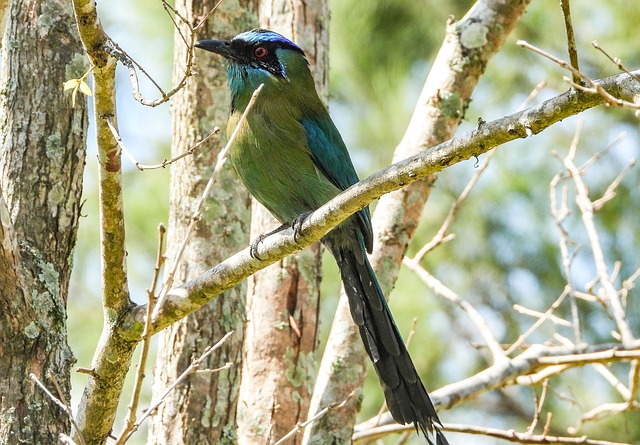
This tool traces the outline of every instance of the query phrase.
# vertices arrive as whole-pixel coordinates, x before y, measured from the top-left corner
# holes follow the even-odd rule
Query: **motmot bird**
[[[343,139],[318,95],[305,54],[301,48],[280,34],[265,29],[256,29],[239,34],[231,40],[200,40],[194,46],[223,56],[227,62],[227,80],[231,103],[227,131],[229,135],[234,130],[254,91],[264,83],[260,96],[243,123],[229,149],[228,156],[237,173],[251,194],[283,224],[300,222],[302,216],[315,210],[359,180]],[[436,444],[449,444],[440,430],[441,424],[433,405],[409,355],[367,256],[372,251],[373,239],[370,211],[365,207],[347,219],[323,237],[322,242],[336,259],[349,303],[352,317],[359,330],[365,349],[379,377],[389,410],[396,421],[403,424],[412,423],[421,430],[431,445],[434,434]]]

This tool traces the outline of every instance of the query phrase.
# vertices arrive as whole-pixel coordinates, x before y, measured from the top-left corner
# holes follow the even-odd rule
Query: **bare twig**
[[[210,17],[222,2],[224,0],[219,0],[213,7],[210,11],[207,12],[207,13],[193,29],[198,30]]]
[[[424,245],[414,257],[413,260],[419,262],[423,259],[425,255],[440,245],[454,238],[454,234],[447,234],[450,226],[453,222],[462,205],[479,180],[481,175],[486,171],[491,160],[495,154],[495,150],[491,150],[487,155],[482,165],[477,169],[472,177],[456,200],[451,206],[449,211],[439,230],[434,236],[431,241]],[[525,109],[546,85],[546,81],[542,81],[538,83],[518,109],[518,111]]]
[[[586,75],[573,67],[565,61],[556,57],[545,51],[532,45],[527,42],[522,40],[518,40],[517,44],[522,47],[528,49],[545,57],[562,67],[570,71],[572,75],[579,76],[589,87],[577,84],[570,79],[566,78],[565,79],[569,84],[578,90],[588,93],[600,95],[608,105],[628,108],[635,110],[640,110],[640,104],[638,104],[620,99],[613,96],[605,90],[596,82],[591,79]]]
[[[511,430],[504,430],[493,428],[469,425],[444,423],[443,426],[443,431],[453,432],[492,437],[523,444],[565,444],[588,445],[632,445],[628,443],[624,443],[589,439],[587,436],[572,437],[552,436],[545,434],[537,434],[521,433]],[[395,433],[403,432],[412,429],[413,425],[400,425],[396,424],[372,428],[365,431],[354,433],[353,438],[353,443],[359,443],[369,441]]]
[[[440,228],[431,241],[424,245],[416,254],[413,259],[414,261],[419,263],[426,254],[443,243],[452,239],[454,235],[447,235],[447,231],[454,220],[462,205],[478,181],[480,177],[487,168],[491,160],[495,154],[495,150],[488,152],[483,164],[477,169],[471,179],[456,200],[451,206],[450,210]]]
[[[142,347],[140,356],[136,370],[136,377],[134,383],[131,400],[128,409],[127,419],[124,426],[116,441],[116,445],[123,445],[131,434],[135,425],[137,408],[144,378],[144,374],[151,338],[153,334],[152,313],[154,305],[155,295],[155,289],[157,285],[161,268],[164,262],[163,248],[166,229],[161,223],[158,227],[159,234],[157,250],[156,263],[154,267],[154,273],[151,286],[147,290],[148,299],[147,312],[142,339]]]
[[[185,235],[176,255],[172,260],[172,265],[161,288],[157,303],[155,306],[152,319],[155,322],[168,292],[172,288],[175,274],[187,243],[191,233],[195,227],[201,215],[203,207],[226,161],[229,148],[233,143],[237,135],[240,128],[244,123],[249,112],[255,104],[264,84],[261,84],[254,92],[235,128],[228,140],[226,145],[218,154],[215,167],[202,195],[196,206],[189,225],[186,230]]]
[[[167,3],[163,1],[163,8],[169,13],[168,6],[180,21],[188,30],[188,35],[186,38],[182,32],[180,24],[169,14],[175,28],[180,35],[187,49],[185,57],[185,63],[184,71],[176,86],[166,93],[157,82],[145,71],[143,67],[130,56],[111,39],[109,39],[110,46],[109,51],[111,55],[121,62],[128,69],[130,80],[132,87],[132,92],[134,99],[143,105],[151,107],[155,107],[166,102],[186,85],[188,78],[192,76],[195,36],[195,29],[189,21],[178,13],[174,8],[169,7]],[[144,98],[140,92],[138,77],[136,67],[149,79],[160,93],[161,97],[155,100],[148,100]],[[212,11],[218,6],[216,4]]]
[[[219,127],[216,127],[206,136],[184,152],[170,159],[164,159],[161,163],[148,165],[142,164],[134,158],[130,151],[127,148],[120,136],[118,131],[113,124],[110,118],[107,118],[107,124],[121,151],[136,168],[141,171],[164,168],[177,161],[187,156],[192,154],[203,144],[214,135],[218,134],[220,131]]]
[[[619,295],[612,282],[608,271],[598,233],[596,227],[594,217],[594,206],[589,196],[588,188],[582,177],[582,174],[574,163],[577,144],[572,144],[569,152],[563,162],[567,170],[570,174],[574,182],[576,191],[576,201],[581,212],[583,224],[587,233],[589,240],[598,278],[601,285],[622,339],[623,344],[631,344],[635,339],[627,321],[625,312],[620,300]]]
[[[596,212],[600,210],[605,204],[616,196],[615,190],[619,185],[627,173],[636,165],[636,160],[632,158],[625,167],[614,180],[607,188],[601,197],[594,201],[593,202],[593,207]]]
[[[437,294],[458,306],[465,311],[476,327],[483,338],[495,362],[505,359],[506,354],[502,347],[489,327],[486,321],[482,316],[468,301],[464,300],[427,271],[418,263],[415,260],[404,257],[403,263],[417,274],[422,281]]]
[[[505,352],[506,356],[510,354],[521,346],[528,337],[541,325],[548,319],[550,318],[553,313],[560,305],[568,293],[568,289],[566,287],[563,292],[549,308],[525,333],[521,334],[518,338]]]
[[[600,419],[604,417],[614,415],[632,410],[640,410],[640,404],[634,401],[631,405],[627,402],[619,403],[606,403],[599,406],[582,415],[577,427],[568,429],[570,432],[579,431],[584,423]]]
[[[566,320],[556,316],[552,314],[547,314],[543,313],[530,309],[524,307],[518,304],[514,304],[513,308],[516,312],[538,318],[545,318],[555,324],[562,326],[571,327],[573,324]]]
[[[234,331],[230,331],[214,345],[206,348],[201,356],[194,360],[187,369],[184,370],[176,379],[160,396],[157,400],[153,401],[147,409],[136,422],[124,438],[125,442],[140,426],[163,402],[168,394],[191,374],[195,372],[205,359],[212,353],[221,347],[230,337]],[[219,371],[230,368],[234,363],[228,363],[214,371]]]
[[[61,399],[56,398],[33,373],[29,373],[29,378],[40,387],[45,394],[59,407],[66,413],[70,420],[78,435],[78,439],[81,445],[87,445],[78,426],[74,418],[70,407],[64,398],[64,395],[53,373],[49,372],[48,376],[54,384]]]
[[[534,432],[537,425],[539,421],[541,412],[545,402],[548,385],[548,379],[544,379],[542,386],[542,391],[539,399],[534,390],[533,394],[534,398],[535,406],[534,416],[530,425],[526,433],[530,435]]]
[[[332,403],[316,413],[314,416],[301,423],[299,421],[294,428],[272,445],[281,445],[290,439],[294,437],[302,431],[309,425],[315,421],[321,418],[325,415],[330,411],[335,409],[339,409],[342,407],[354,396],[355,392],[352,391],[342,402],[338,403]]]
[[[629,395],[627,398],[627,403],[630,409],[634,408],[637,403],[635,400],[638,391],[640,375],[640,363],[637,359],[631,362],[631,367],[629,373]]]
[[[575,288],[571,271],[572,262],[579,247],[575,249],[573,253],[569,254],[569,245],[573,243],[563,225],[564,221],[569,214],[568,203],[568,187],[563,186],[560,204],[557,201],[557,186],[562,176],[561,174],[556,174],[550,184],[550,199],[551,213],[560,235],[559,240],[559,245],[565,278],[567,283],[567,289],[569,294],[574,338],[576,344],[582,344],[582,337],[580,321]],[[583,120],[579,120],[577,127],[572,140],[571,147],[577,146],[581,132]]]
[[[594,47],[596,49],[606,56],[610,61],[614,63],[617,68],[621,71],[629,75],[633,78],[640,82],[640,76],[631,72],[622,64],[621,60],[617,57],[613,57],[606,52],[599,44],[597,41],[593,41],[592,44]]]
[[[222,0],[219,1],[205,16],[197,25],[192,25],[191,21],[178,13],[178,11],[163,0],[163,7],[169,16],[176,30],[181,37],[187,49],[184,64],[184,70],[181,77],[176,86],[167,92],[154,79],[149,73],[112,39],[108,39],[109,46],[107,49],[111,55],[119,61],[128,69],[132,90],[133,98],[144,106],[155,107],[166,102],[186,85],[188,78],[193,75],[194,44],[196,31],[201,27],[216,9]],[[139,69],[142,74],[149,79],[161,95],[161,97],[155,100],[149,100],[144,98],[140,91],[138,76],[136,69]],[[188,33],[185,37],[180,25],[186,26]],[[177,17],[178,21],[174,18]]]
[[[572,68],[573,67],[577,70],[579,70],[579,64],[574,32],[571,18],[570,1],[568,0],[561,0],[560,2],[563,15],[567,38],[568,52]],[[579,75],[573,73],[573,83],[579,84],[581,80]]]
[[[630,397],[631,393],[627,387],[611,372],[607,366],[599,363],[597,363],[592,365],[592,368],[597,372],[627,401]]]

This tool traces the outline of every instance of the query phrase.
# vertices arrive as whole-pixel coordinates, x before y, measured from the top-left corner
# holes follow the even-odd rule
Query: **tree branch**
[[[480,155],[507,142],[537,134],[563,119],[604,103],[605,99],[601,95],[570,90],[539,105],[491,122],[484,122],[466,135],[448,141],[380,170],[351,187],[314,212],[303,222],[299,242],[294,241],[292,229],[288,229],[265,239],[261,245],[260,255],[262,261],[251,258],[248,247],[194,279],[170,291],[157,320],[157,330],[161,329],[199,308],[208,301],[252,274],[296,251],[300,250],[318,241],[333,228],[351,215],[382,195],[401,188],[457,163]],[[597,81],[599,85],[610,93],[626,100],[640,102],[640,84],[627,74],[620,74]],[[142,333],[141,329],[146,309],[146,305],[134,307],[122,321],[124,325],[132,328],[121,334],[130,340],[138,341]]]

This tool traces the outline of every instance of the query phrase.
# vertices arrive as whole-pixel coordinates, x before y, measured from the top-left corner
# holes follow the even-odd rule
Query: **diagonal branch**
[[[570,90],[539,105],[491,122],[484,122],[466,135],[452,139],[380,170],[351,187],[311,214],[302,224],[301,235],[296,243],[291,228],[273,235],[262,241],[260,254],[262,261],[250,257],[248,248],[234,255],[198,277],[170,291],[163,307],[157,318],[157,330],[161,329],[192,312],[222,292],[256,272],[294,252],[302,249],[318,241],[333,228],[351,215],[382,195],[401,188],[457,163],[478,156],[500,145],[541,132],[559,121],[605,102],[601,95]],[[640,102],[640,85],[627,74],[620,74],[597,81],[599,85],[610,93],[627,100]],[[122,320],[123,326],[132,326],[121,334],[132,342],[140,340],[146,306],[136,306]]]

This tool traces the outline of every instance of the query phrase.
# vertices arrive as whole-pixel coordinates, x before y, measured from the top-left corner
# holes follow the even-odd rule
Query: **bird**
[[[240,126],[228,152],[228,158],[247,189],[285,227],[292,224],[299,228],[304,217],[359,181],[357,174],[342,137],[318,95],[305,53],[299,46],[284,36],[267,29],[255,29],[241,33],[230,40],[198,40],[194,47],[220,55],[226,59],[227,86],[230,94],[230,115],[226,131],[230,135],[236,127],[255,90],[264,85],[259,97]],[[401,424],[413,424],[424,436],[430,445],[449,445],[441,430],[442,426],[432,402],[416,370],[367,256],[373,249],[373,234],[369,207],[365,207],[344,221],[324,236],[321,241],[334,257],[338,265],[353,320],[357,326],[366,351],[379,377],[388,407],[395,421]],[[252,256],[257,257],[256,245],[252,244]]]

